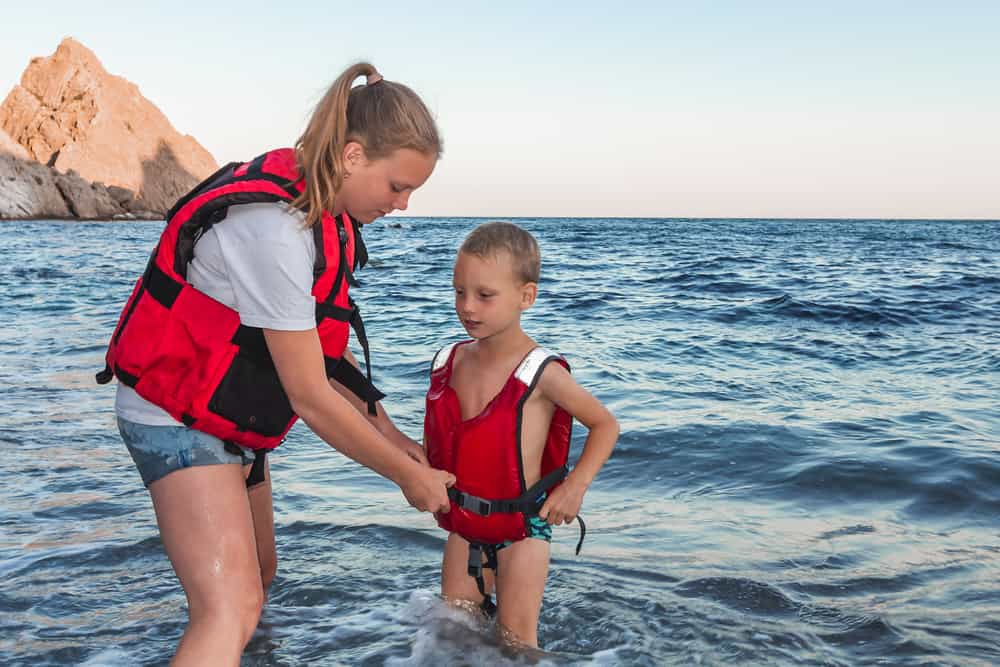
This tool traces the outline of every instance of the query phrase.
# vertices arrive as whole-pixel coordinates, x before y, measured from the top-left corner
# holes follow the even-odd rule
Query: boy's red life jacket
[[[521,447],[521,430],[523,407],[536,385],[546,365],[551,361],[570,368],[563,358],[542,348],[533,349],[513,372],[501,390],[478,416],[463,421],[458,396],[450,384],[456,348],[466,342],[447,345],[437,353],[432,364],[430,388],[426,398],[424,441],[431,466],[452,472],[458,480],[448,493],[452,502],[450,512],[435,514],[438,524],[445,530],[457,533],[470,542],[485,546],[520,540],[528,535],[528,518],[539,513],[541,497],[566,477],[572,422],[570,414],[556,405],[542,455],[541,480],[529,489],[525,483]]]
[[[262,329],[241,325],[239,313],[194,288],[185,278],[198,239],[215,224],[225,220],[229,206],[265,202],[291,202],[306,187],[298,173],[293,149],[279,149],[260,156],[249,163],[228,163],[177,202],[167,215],[167,224],[143,274],[122,311],[108,348],[105,369],[96,376],[99,383],[107,383],[115,376],[146,399],[190,427],[252,449],[271,449],[279,445],[297,418],[282,387],[265,342]],[[347,294],[350,286],[357,285],[352,272],[366,263],[367,255],[358,224],[345,213],[336,219],[326,212],[312,228],[316,249],[312,295],[316,298],[316,322],[329,376],[341,382],[368,403],[370,413],[382,395],[371,383],[370,366],[367,377],[346,361],[341,361],[352,326],[370,364],[367,341],[357,307]]]

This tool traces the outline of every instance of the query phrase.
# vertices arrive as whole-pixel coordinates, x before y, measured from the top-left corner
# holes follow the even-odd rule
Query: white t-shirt
[[[224,220],[216,224],[197,241],[193,258],[188,265],[187,278],[194,287],[239,312],[242,325],[289,331],[307,330],[316,327],[314,298],[311,293],[316,250],[312,231],[302,225],[303,214],[279,204],[262,203],[232,206]],[[126,420],[147,425],[179,425],[168,413],[139,396],[133,389],[119,382],[116,397],[116,414]]]

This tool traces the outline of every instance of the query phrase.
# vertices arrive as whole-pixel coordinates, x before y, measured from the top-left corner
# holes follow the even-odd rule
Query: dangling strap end
[[[112,369],[106,364],[104,369],[96,374],[95,379],[98,384],[103,385],[109,383],[113,379],[114,375]]]
[[[586,532],[586,525],[582,518],[578,514],[576,518],[580,526],[580,537],[577,545],[575,550],[575,554],[579,555],[581,550],[584,539]]]
[[[267,450],[260,449],[255,452],[255,458],[251,466],[251,469],[245,484],[248,489],[253,487],[266,481],[265,470],[265,465]]]

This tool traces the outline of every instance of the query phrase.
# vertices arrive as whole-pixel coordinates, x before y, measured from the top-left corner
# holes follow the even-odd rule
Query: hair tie
[[[383,80],[382,75],[376,71],[376,72],[366,75],[366,84],[370,86]]]

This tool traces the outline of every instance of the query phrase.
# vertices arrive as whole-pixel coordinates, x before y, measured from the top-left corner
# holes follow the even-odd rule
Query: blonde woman
[[[123,310],[107,351],[107,365],[97,381],[119,380],[116,403],[119,430],[151,496],[164,548],[188,598],[189,622],[175,654],[174,664],[235,665],[254,629],[277,565],[270,476],[264,454],[278,445],[297,418],[337,450],[398,484],[410,504],[422,511],[447,512],[452,474],[429,467],[421,447],[399,431],[379,404],[382,394],[372,385],[363,322],[349,294],[354,271],[367,261],[360,227],[395,210],[406,210],[410,195],[429,178],[443,149],[433,118],[417,95],[404,85],[386,80],[368,63],[348,67],[326,93],[294,148],[270,151],[249,162],[228,164],[176,203],[144,273]],[[366,354],[364,373],[346,345],[351,328]]]

